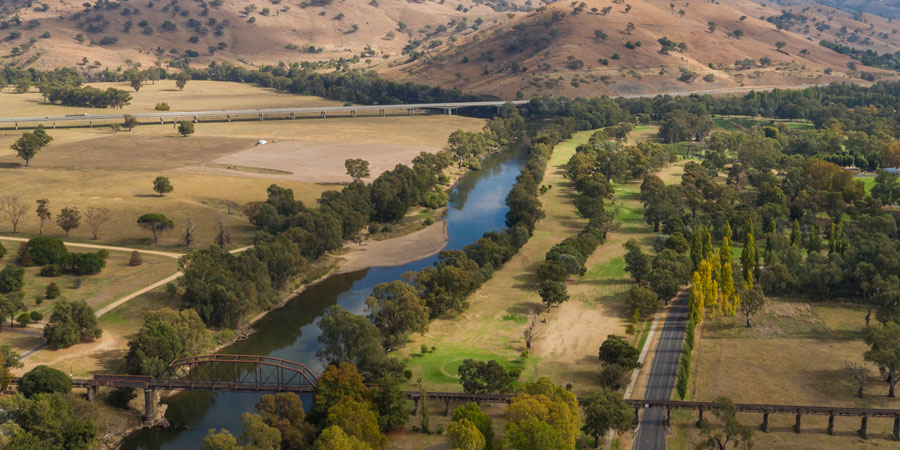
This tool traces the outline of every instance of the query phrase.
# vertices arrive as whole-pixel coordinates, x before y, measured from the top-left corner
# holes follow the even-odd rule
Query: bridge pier
[[[861,422],[861,426],[859,430],[858,431],[859,436],[863,439],[867,439],[867,426],[868,416],[869,415],[865,414],[862,417]]]
[[[195,115],[193,118],[193,122],[195,123],[199,123],[199,117]]]
[[[835,416],[833,413],[829,415],[829,417],[827,430],[827,434],[832,435],[834,435],[834,422]]]
[[[157,407],[159,400],[159,396],[157,391],[154,387],[149,389],[144,389],[145,405],[145,420],[148,421],[152,420],[156,417],[157,413]]]
[[[385,109],[381,109],[380,112],[380,116],[383,117],[385,116]]]
[[[160,120],[160,124],[164,124],[164,120],[163,117],[160,117],[159,120]]]
[[[14,129],[17,130],[18,130],[18,122],[15,122]]]
[[[900,417],[896,417],[894,418],[893,429],[893,438],[896,440],[900,440]]]
[[[260,113],[258,117],[260,122],[264,120],[264,114]]]
[[[226,120],[227,122],[231,122],[231,115],[229,114],[230,115],[226,115]]]
[[[52,123],[53,129],[56,129],[56,123],[54,120]]]
[[[669,428],[671,425],[671,407],[666,407],[665,424],[666,428]]]
[[[417,413],[419,405],[420,397],[417,397],[413,399],[414,403],[414,407],[410,414],[410,415],[415,416]]]
[[[325,117],[326,119],[326,112],[324,111],[322,111],[320,115],[320,117],[324,119]]]
[[[86,390],[87,392],[87,398],[88,402],[93,402],[96,398],[98,394],[99,388],[98,386],[87,386]]]
[[[356,110],[351,110],[351,117],[355,118],[356,116]]]
[[[761,425],[761,431],[764,432],[768,432],[768,419],[769,413],[768,411],[764,411],[763,417],[763,421]]]
[[[697,423],[696,421],[696,425],[699,429],[701,423],[703,420],[703,411],[705,411],[701,408],[699,408],[699,415]]]
[[[89,121],[89,128],[93,128],[93,122],[91,121]]]
[[[408,115],[412,116],[413,114],[414,116],[414,109],[410,108],[409,110],[408,108]]]
[[[632,424],[633,428],[638,426],[640,420],[639,418],[639,414],[641,407],[639,406],[635,406],[634,409],[634,415],[633,422]]]
[[[445,417],[449,415],[450,411],[450,399],[448,398],[446,399],[445,400],[445,407],[444,414],[443,414]]]
[[[293,120],[295,119],[295,112],[291,112],[290,115],[290,119]]]
[[[794,428],[795,433],[800,434],[801,432],[801,421],[802,413],[797,413],[796,416]]]

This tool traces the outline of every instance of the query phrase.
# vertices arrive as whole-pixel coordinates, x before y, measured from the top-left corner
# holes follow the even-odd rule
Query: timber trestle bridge
[[[243,392],[266,393],[291,392],[299,394],[314,393],[318,377],[304,364],[269,356],[214,354],[177,359],[168,366],[160,377],[124,375],[96,374],[91,378],[74,378],[71,386],[86,389],[89,402],[95,400],[101,387],[142,389],[144,393],[146,419],[156,418],[160,391],[188,391]],[[893,438],[900,441],[900,409],[888,409],[845,407],[736,403],[736,411],[746,413],[758,413],[762,415],[760,430],[767,433],[769,414],[791,414],[795,416],[794,432],[801,433],[802,415],[829,416],[827,434],[834,434],[834,417],[860,417],[860,427],[857,431],[861,438],[866,439],[869,418],[893,418]],[[638,425],[641,411],[650,408],[665,408],[665,425],[670,426],[671,410],[699,411],[698,425],[705,412],[718,410],[717,404],[712,402],[672,401],[632,399],[625,402],[634,409],[634,427]],[[425,392],[426,401],[444,401],[444,415],[449,415],[451,404],[468,402],[485,403],[510,403],[514,394],[501,393]],[[422,403],[422,391],[405,391],[404,396],[415,404],[410,414],[415,415]],[[13,379],[12,385],[18,384],[19,379]]]

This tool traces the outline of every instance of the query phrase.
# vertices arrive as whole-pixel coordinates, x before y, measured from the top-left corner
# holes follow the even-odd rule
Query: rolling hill
[[[204,65],[214,61],[226,61],[248,67],[277,63],[319,62],[322,70],[344,66],[373,69],[390,79],[450,87],[509,98],[548,94],[573,96],[701,91],[713,92],[756,87],[793,86],[845,81],[865,83],[897,76],[894,59],[871,68],[850,51],[894,54],[900,50],[900,37],[892,20],[863,13],[848,13],[820,4],[783,5],[745,0],[682,1],[636,0],[591,0],[545,4],[529,0],[305,0],[300,4],[271,0],[257,4],[232,0],[192,1],[97,0],[93,3],[78,3],[73,0],[47,0],[43,3],[0,0],[0,60],[5,67],[46,69],[75,66],[88,75],[134,67]],[[823,40],[844,46],[822,47]]]

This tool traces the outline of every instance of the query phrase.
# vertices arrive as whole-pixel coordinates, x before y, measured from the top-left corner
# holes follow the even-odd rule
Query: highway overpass
[[[192,120],[197,123],[203,118],[207,118],[230,121],[236,118],[265,120],[266,118],[293,119],[297,116],[318,116],[324,118],[333,113],[355,117],[358,112],[377,112],[384,116],[387,111],[405,111],[411,115],[417,110],[442,110],[451,115],[455,109],[478,107],[500,107],[508,103],[516,105],[528,104],[527,100],[510,101],[453,102],[408,104],[333,106],[286,108],[187,111],[161,111],[149,113],[132,113],[128,115],[144,122],[154,121],[174,123],[179,120]],[[55,128],[57,122],[85,122],[92,127],[94,122],[123,121],[125,113],[119,114],[81,114],[57,116],[0,118],[0,125],[11,124],[16,130],[22,124],[42,124],[47,123]]]

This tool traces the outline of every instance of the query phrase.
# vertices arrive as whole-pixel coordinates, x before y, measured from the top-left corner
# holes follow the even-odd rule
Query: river
[[[310,287],[289,301],[284,307],[272,312],[254,325],[255,333],[249,338],[224,349],[219,353],[267,355],[303,363],[318,374],[324,369],[314,354],[319,346],[317,339],[320,333],[317,322],[328,307],[336,304],[356,314],[366,314],[365,300],[375,285],[399,279],[406,271],[417,271],[433,263],[436,255],[399,266],[374,268],[332,276]],[[451,191],[447,216],[448,249],[460,249],[481,237],[483,233],[504,228],[507,209],[505,199],[527,158],[523,149],[507,151],[487,158],[483,163],[482,169],[463,176]],[[226,428],[237,437],[241,432],[241,413],[255,411],[255,404],[261,395],[252,393],[184,392],[162,400],[168,407],[166,415],[171,427],[141,430],[127,439],[122,449],[197,449],[210,428]],[[304,407],[311,405],[311,398],[303,396]]]

